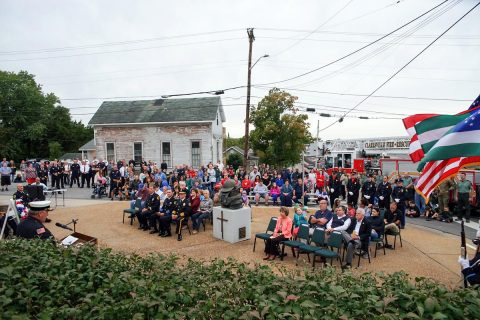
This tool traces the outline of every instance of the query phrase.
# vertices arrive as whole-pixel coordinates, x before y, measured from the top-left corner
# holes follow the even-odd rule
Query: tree
[[[302,153],[306,145],[314,141],[308,129],[309,125],[307,122],[308,116],[297,114],[297,110],[294,107],[294,103],[298,98],[276,88],[270,90],[268,95],[259,102],[257,107],[252,107],[251,112],[250,121],[255,127],[250,136],[250,141],[254,150],[256,150],[262,162],[281,166],[292,165],[300,162]]]
[[[232,165],[235,170],[238,169],[239,166],[243,165],[243,156],[235,152],[229,155],[227,159],[227,163],[228,165]]]
[[[34,76],[24,71],[18,73],[0,71],[0,156],[16,160],[31,158],[44,158],[52,156],[51,149],[57,154],[62,151],[69,152],[77,152],[79,147],[93,138],[93,130],[78,122],[71,120],[69,109],[61,105],[59,98],[51,93],[46,94],[42,92],[41,86],[35,82]],[[51,144],[54,142],[59,145]]]

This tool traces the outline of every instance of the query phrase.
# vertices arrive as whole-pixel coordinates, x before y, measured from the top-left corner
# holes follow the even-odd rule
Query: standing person
[[[53,239],[53,234],[42,224],[46,222],[48,216],[48,212],[47,210],[50,206],[50,201],[38,201],[30,203],[30,208],[27,219],[23,220],[17,227],[16,233],[18,237],[28,239],[39,238],[43,240],[49,239]]]
[[[378,197],[379,201],[378,200],[378,205],[380,209],[384,208],[388,208],[390,203],[390,197],[392,192],[392,188],[389,182],[388,181],[388,176],[384,175],[386,176],[383,176],[383,180],[377,187],[377,191],[376,193]]]
[[[49,171],[51,176],[51,188],[56,189],[60,189],[60,185],[59,168],[56,161],[53,161]]]
[[[12,185],[11,184],[11,168],[8,167],[8,163],[5,161],[0,169],[1,181],[1,187],[2,187],[1,191],[4,191],[4,186],[7,192],[8,190],[8,186]]]
[[[470,222],[470,202],[472,199],[475,192],[472,187],[472,183],[466,179],[466,173],[460,173],[460,179],[457,184],[457,195],[458,203],[456,209],[458,217],[456,220],[458,221],[462,220],[465,215],[466,222]]]
[[[80,167],[81,183],[81,188],[84,188],[85,182],[87,183],[87,188],[90,188],[90,179],[89,175],[90,171],[90,167],[86,162],[85,160],[82,160]]]
[[[40,164],[40,166],[37,171],[37,177],[41,180],[39,181],[45,185],[47,185],[48,181],[48,174],[49,172],[47,167],[46,167],[44,162],[42,161]]]
[[[16,167],[14,160],[10,160],[8,167],[9,166],[11,170],[11,181],[13,181],[15,179],[16,173],[17,168]]]
[[[405,226],[405,213],[406,205],[405,207],[406,191],[404,187],[403,188],[403,183],[402,179],[396,179],[395,182],[395,187],[393,188],[392,195],[393,200],[397,203],[397,206],[401,213],[402,213],[401,218],[401,224],[400,228],[403,229]]]
[[[274,231],[271,237],[266,240],[265,245],[265,250],[266,256],[263,260],[275,260],[279,253],[279,243],[284,240],[291,238],[292,236],[291,232],[293,223],[291,218],[288,217],[289,213],[289,209],[285,207],[280,207],[280,214],[277,221]]]
[[[333,204],[336,198],[337,200],[342,194],[341,189],[342,191],[342,183],[340,179],[340,174],[336,172],[332,172],[332,176],[329,180],[329,181],[330,203]]]
[[[172,219],[176,221],[176,228],[177,240],[179,241],[183,240],[182,233],[183,226],[187,225],[188,221],[191,211],[190,203],[188,198],[186,198],[186,191],[179,191],[179,198],[176,203],[177,212],[172,215]]]
[[[363,184],[362,189],[362,197],[368,201],[366,202],[373,204],[374,202],[376,188],[375,183],[373,180],[373,175],[369,175],[366,182]]]
[[[70,184],[71,176],[70,178],[71,172],[71,168],[70,164],[66,161],[64,161],[63,164],[62,184],[62,188],[64,188],[64,185],[68,185]]]
[[[58,167],[58,180],[60,185],[63,190],[64,188],[64,162],[58,161],[57,165]]]
[[[355,208],[356,207],[358,203],[359,193],[361,186],[354,170],[351,175],[351,177],[348,181],[346,185],[346,187],[348,194],[348,204],[352,204]]]
[[[209,189],[212,194],[214,192],[214,188],[217,180],[216,177],[216,172],[214,169],[212,164],[210,163],[208,166],[207,173],[208,175]]]
[[[70,166],[71,172],[70,187],[70,189],[75,182],[79,188],[80,186],[80,178],[79,180],[80,174],[80,164],[78,163],[78,159],[74,159],[74,163]]]
[[[438,194],[439,212],[440,216],[448,216],[449,214],[449,201],[450,191],[453,190],[455,185],[451,179],[450,178],[442,182],[438,187],[439,192]],[[468,196],[467,199],[468,201]]]
[[[121,181],[121,176],[119,171],[116,165],[114,165],[109,177],[110,179],[110,191],[109,196],[111,200],[112,202],[119,189],[120,179]],[[99,172],[101,171],[105,171],[103,170],[99,170]]]
[[[29,184],[29,185],[34,183],[37,177],[37,172],[32,163],[29,163],[26,169],[25,170],[25,176],[27,184]]]

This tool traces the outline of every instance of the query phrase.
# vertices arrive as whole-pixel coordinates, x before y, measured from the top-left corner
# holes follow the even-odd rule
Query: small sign
[[[242,239],[246,237],[246,227],[243,227],[239,228],[239,239]]]

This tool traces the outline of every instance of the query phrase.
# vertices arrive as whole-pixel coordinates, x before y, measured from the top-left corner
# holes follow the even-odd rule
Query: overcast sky
[[[333,1],[123,1],[118,0],[102,1],[41,1],[1,0],[0,8],[0,70],[15,71],[25,70],[35,75],[45,92],[54,92],[75,118],[87,123],[105,98],[131,97],[111,100],[152,99],[164,95],[213,90],[246,85],[248,48],[246,28],[253,27],[256,38],[253,49],[253,61],[264,54],[271,55],[259,61],[252,71],[252,83],[256,85],[284,80],[322,66],[379,38],[442,2],[425,0],[381,1],[351,0]],[[432,100],[385,98],[369,98],[343,121],[323,130],[336,119],[309,113],[310,131],[315,135],[320,118],[320,137],[326,139],[407,135],[400,119],[405,115],[417,113],[455,113],[466,109],[480,92],[480,7],[479,6],[375,94],[383,96],[428,98]],[[430,14],[369,48],[330,66],[294,80],[273,84],[298,96],[298,108],[313,107],[320,112],[338,116],[356,105],[399,69],[478,2],[471,0],[450,0]],[[222,97],[227,119],[224,125],[231,137],[243,137],[246,88],[226,92]],[[268,93],[268,88],[253,86],[251,103],[255,103]],[[394,119],[358,119],[359,116]],[[327,94],[331,92],[354,95]]]

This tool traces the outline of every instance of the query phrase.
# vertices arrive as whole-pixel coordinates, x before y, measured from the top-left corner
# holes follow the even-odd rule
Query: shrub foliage
[[[80,249],[62,249],[48,242],[36,241],[11,240],[0,243],[0,318],[77,319],[234,319],[480,319],[480,293],[474,289],[461,289],[450,291],[428,279],[418,278],[412,281],[403,273],[373,276],[368,273],[358,277],[329,268],[303,272],[276,274],[267,266],[251,266],[231,260],[215,260],[208,263],[193,260],[181,261],[173,256],[150,255],[145,257],[115,253],[108,249],[98,250],[87,246]]]

